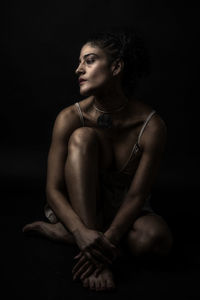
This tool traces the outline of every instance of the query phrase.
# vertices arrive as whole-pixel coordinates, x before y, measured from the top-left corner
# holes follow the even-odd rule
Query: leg
[[[88,228],[100,230],[102,229],[103,220],[102,213],[98,211],[97,204],[100,204],[98,177],[99,173],[99,141],[95,129],[84,127],[74,131],[70,137],[68,145],[68,154],[64,169],[68,198],[74,210],[79,216]],[[111,271],[106,269],[96,278],[93,274],[83,281],[84,286],[92,289],[101,290],[109,289],[114,287],[114,283]],[[42,225],[47,231],[47,227],[52,226],[57,230],[59,226],[59,233],[65,229],[61,223],[53,224],[46,223]],[[40,227],[41,229],[41,221],[40,223]]]
[[[99,212],[97,207],[100,202],[99,172],[99,142],[98,137],[94,129],[85,127],[77,130],[74,133],[70,138],[68,149],[68,157],[65,166],[65,174],[67,189],[70,201],[73,208],[88,228],[102,230],[103,220],[102,211]],[[86,278],[83,282],[84,287],[90,287],[90,289],[99,290],[104,290],[111,289],[115,287],[112,274],[109,269],[104,269],[97,278],[93,274]]]
[[[152,258],[160,257],[168,255],[172,247],[173,241],[172,234],[167,224],[161,216],[147,213],[147,214],[141,216],[135,221],[131,230],[129,231],[124,240],[125,244],[128,248],[131,254],[138,257],[154,257]]]
[[[65,176],[66,184],[70,202],[73,208],[88,228],[97,229],[101,227],[100,221],[102,221],[101,217],[97,222],[97,216],[101,216],[97,208],[97,204],[100,204],[100,200],[99,195],[100,195],[99,186],[99,140],[96,132],[93,128],[84,127],[78,129],[74,131],[70,138],[68,145],[68,156],[65,165]]]
[[[80,128],[74,131],[70,137],[68,145],[68,156],[64,166],[66,185],[68,193],[68,199],[73,208],[80,217],[87,227],[95,229],[101,229],[101,224],[103,219],[101,212],[98,212],[98,221],[97,218],[97,201],[100,202],[99,195],[98,175],[99,159],[99,141],[96,132],[91,128],[83,127],[85,128]],[[72,235],[64,227],[59,221],[57,224],[51,224],[39,221],[26,225],[23,229],[25,232],[33,230],[54,240],[62,240],[65,242],[75,242]]]
[[[72,234],[63,226],[61,222],[58,222],[53,224],[41,221],[37,221],[30,224],[25,225],[23,228],[23,232],[27,233],[31,233],[33,232],[40,235],[44,236],[54,241],[58,241],[63,242],[69,244],[75,244],[75,240]]]

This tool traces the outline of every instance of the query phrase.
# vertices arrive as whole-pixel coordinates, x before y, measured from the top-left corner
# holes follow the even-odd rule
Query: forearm
[[[66,195],[62,192],[58,190],[55,190],[50,192],[46,192],[47,200],[48,203],[55,213],[58,218],[69,231],[74,235],[77,231],[81,231],[85,229],[85,225],[84,224],[80,218],[73,209],[68,200]]]
[[[143,204],[141,197],[134,197],[134,198],[127,196],[124,200],[122,204],[107,231],[104,233],[107,238],[116,245],[120,242],[121,239],[127,232],[129,230],[136,219],[141,210],[141,208]]]

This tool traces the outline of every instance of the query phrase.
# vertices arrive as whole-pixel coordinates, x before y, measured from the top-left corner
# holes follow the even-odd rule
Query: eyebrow
[[[83,56],[83,60],[84,59],[90,55],[94,55],[98,57],[99,56],[95,53],[89,53],[87,54],[86,54]],[[81,61],[79,57],[79,63]]]

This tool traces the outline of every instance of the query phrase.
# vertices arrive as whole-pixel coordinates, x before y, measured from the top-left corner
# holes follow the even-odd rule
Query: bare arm
[[[123,236],[129,229],[132,225],[140,212],[145,200],[149,194],[156,177],[160,164],[166,141],[166,127],[163,121],[156,115],[149,123],[145,130],[141,139],[141,144],[143,151],[141,159],[135,175],[131,184],[128,192],[125,197],[123,202],[114,219],[108,230],[105,232],[105,236],[109,238],[112,243],[117,244]]]
[[[72,208],[67,198],[67,193],[64,176],[64,168],[65,162],[67,158],[68,146],[68,142],[70,137],[72,133],[79,125],[79,121],[72,107],[70,106],[59,113],[55,121],[52,134],[52,139],[49,151],[48,157],[47,170],[46,189],[46,193],[47,201],[50,206],[66,228],[73,233],[78,230],[84,229],[84,224],[79,217]]]

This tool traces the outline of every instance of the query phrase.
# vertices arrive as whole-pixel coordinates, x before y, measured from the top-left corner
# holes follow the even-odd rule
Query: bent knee
[[[173,237],[170,231],[155,230],[154,228],[150,228],[147,230],[139,231],[135,231],[131,230],[128,235],[127,237],[127,241],[129,249],[133,254],[139,255],[144,253],[147,252],[158,255],[168,255],[172,248],[173,244]]]
[[[171,231],[170,232],[169,228],[162,228],[158,229],[158,228],[156,229],[151,229],[146,235],[146,243],[151,243],[153,246],[153,250],[154,254],[163,255],[167,255],[170,251],[172,247],[173,241],[173,237]]]
[[[86,149],[88,150],[89,147],[94,147],[98,146],[99,141],[97,133],[94,128],[88,127],[79,127],[81,128],[77,128],[71,135],[68,142],[68,150],[72,150],[73,151],[77,149],[81,149],[81,151],[85,151],[83,150]]]

